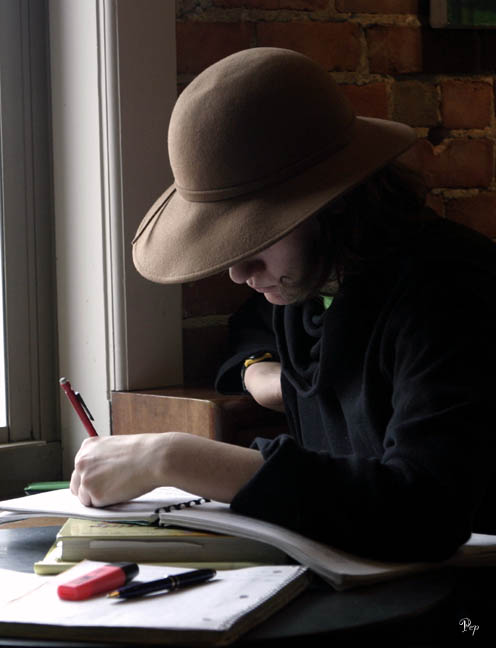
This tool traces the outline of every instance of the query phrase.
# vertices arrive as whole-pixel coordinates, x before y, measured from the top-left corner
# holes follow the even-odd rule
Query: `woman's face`
[[[239,284],[245,283],[253,289],[263,294],[270,303],[278,305],[286,305],[295,300],[290,295],[308,275],[313,267],[312,260],[312,252],[319,229],[317,222],[310,218],[276,243],[258,253],[234,265],[229,268],[229,275],[232,281]]]

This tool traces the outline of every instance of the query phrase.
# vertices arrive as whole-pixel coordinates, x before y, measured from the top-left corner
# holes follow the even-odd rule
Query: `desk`
[[[425,646],[454,645],[457,639],[462,640],[464,645],[480,645],[480,639],[496,640],[496,620],[492,625],[491,616],[496,608],[496,595],[492,593],[496,568],[481,570],[450,570],[428,573],[389,583],[339,593],[331,590],[326,584],[319,582],[282,610],[239,640],[235,646],[250,647],[330,646],[335,647],[357,645],[368,646],[377,641],[382,646],[390,645],[396,648]],[[0,526],[0,567],[31,572],[33,562],[43,556],[53,541],[60,524],[56,526],[57,519],[48,519]],[[0,638],[0,647],[17,646],[24,648],[108,648],[109,644],[76,642],[62,642],[5,639]],[[459,620],[465,616],[470,618],[481,627],[474,636],[462,635]]]

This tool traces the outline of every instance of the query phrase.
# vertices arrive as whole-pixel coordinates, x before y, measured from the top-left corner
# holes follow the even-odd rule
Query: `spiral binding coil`
[[[186,508],[190,508],[194,506],[198,506],[211,501],[210,499],[204,498],[200,498],[191,500],[159,508],[154,512],[158,514],[163,512],[167,513],[168,512],[172,512],[176,510],[181,510]]]

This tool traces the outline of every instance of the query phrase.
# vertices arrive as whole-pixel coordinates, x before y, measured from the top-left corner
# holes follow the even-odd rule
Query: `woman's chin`
[[[279,292],[273,291],[275,292],[265,292],[263,293],[266,300],[270,303],[276,305],[286,305],[290,303],[288,299],[284,298]]]

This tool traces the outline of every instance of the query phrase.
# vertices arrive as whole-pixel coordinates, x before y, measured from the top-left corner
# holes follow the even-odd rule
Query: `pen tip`
[[[61,385],[66,383],[67,382],[67,378],[63,377],[62,376],[59,380],[59,382]]]

